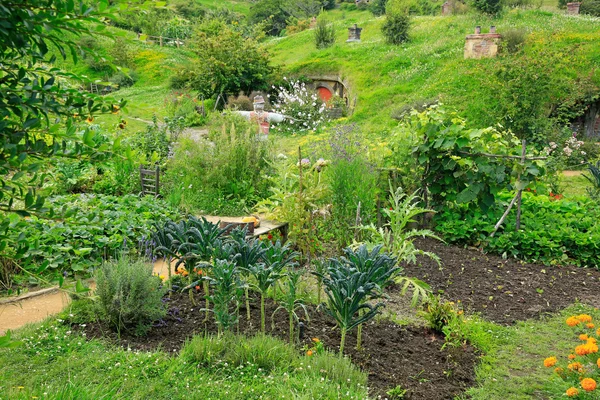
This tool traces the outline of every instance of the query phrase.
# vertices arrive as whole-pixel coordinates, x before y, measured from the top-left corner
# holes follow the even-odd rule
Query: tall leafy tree
[[[54,162],[58,157],[98,159],[113,153],[119,146],[118,142],[112,143],[91,130],[84,121],[92,122],[97,113],[117,112],[124,104],[119,102],[80,90],[81,80],[78,76],[55,67],[54,62],[58,57],[76,62],[87,51],[79,43],[78,38],[86,35],[105,34],[105,22],[111,17],[107,0],[90,3],[71,0],[12,0],[0,2],[0,258],[19,259],[28,249],[27,238],[21,236],[16,242],[10,241],[10,230],[19,230],[22,223],[15,215],[26,216],[33,213],[52,215],[45,207],[43,194],[40,190],[48,176],[46,166]],[[40,274],[47,265],[47,261],[40,268],[29,272]]]
[[[273,69],[269,64],[269,55],[265,48],[252,38],[244,38],[242,33],[234,30],[223,22],[218,23],[220,28],[215,30],[214,22],[211,22],[211,30],[202,25],[196,30],[191,43],[191,48],[198,56],[201,61],[196,68],[195,73],[196,79],[192,81],[192,86],[206,95],[219,95],[236,94],[242,91],[247,93],[253,90],[260,90],[268,88],[267,82]]]

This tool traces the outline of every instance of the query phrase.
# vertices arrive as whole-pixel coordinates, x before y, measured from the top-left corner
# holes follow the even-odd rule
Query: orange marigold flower
[[[577,325],[581,323],[581,322],[578,318],[574,317],[570,317],[566,320],[566,324],[571,327],[577,326]]]
[[[598,368],[600,368],[600,358],[598,358],[597,363]]]
[[[574,354],[569,354],[568,358],[571,360],[575,359],[576,357],[576,355]]]
[[[587,354],[589,354],[589,350],[587,346],[585,345],[580,345],[575,348],[575,353],[578,355],[583,356]]]
[[[572,387],[568,389],[567,388],[566,395],[569,397],[573,397],[578,395],[579,393],[578,389]]]
[[[563,368],[557,367],[554,370],[554,372],[560,375],[561,374],[564,372]]]
[[[557,362],[557,358],[553,356],[551,357],[549,357],[544,360],[544,366],[546,367],[550,367],[554,366]]]
[[[592,323],[588,323],[586,326],[587,328],[592,329],[596,326]]]
[[[580,336],[579,334],[579,339],[583,341],[584,341],[588,340],[589,336],[586,334],[581,334]]]
[[[311,356],[315,353],[311,350],[308,350],[306,353],[307,356]]]
[[[195,288],[198,292],[200,290],[200,286],[198,285],[196,285]]]
[[[567,368],[572,371],[580,371],[583,369],[583,365],[579,362],[576,362],[569,364]]]
[[[576,317],[580,322],[587,323],[592,322],[592,318],[590,315],[586,314],[581,314]]]
[[[597,335],[600,336],[600,327],[596,332]]]
[[[597,344],[597,340],[595,338],[591,337],[590,337],[587,339],[587,343],[590,344]]]
[[[599,350],[598,346],[596,344],[592,343],[587,343],[585,346],[587,350],[587,354],[593,354],[598,352]]]
[[[318,343],[321,341],[317,338],[312,338],[312,341],[316,343]]]
[[[597,385],[595,380],[591,378],[584,378],[581,382],[581,387],[586,391],[591,391],[595,390]]]

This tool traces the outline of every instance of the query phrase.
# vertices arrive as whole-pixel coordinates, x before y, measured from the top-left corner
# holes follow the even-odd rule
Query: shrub
[[[127,74],[121,71],[117,72],[117,73],[110,77],[109,81],[113,83],[118,87],[121,88],[133,86],[138,79],[138,75],[135,71],[131,70]]]
[[[480,12],[485,14],[494,15],[498,14],[502,8],[502,4],[501,0],[472,0],[473,6]]]
[[[387,43],[391,44],[398,45],[409,40],[410,19],[408,15],[397,13],[388,13],[385,21],[382,27],[382,32],[385,38]]]
[[[385,14],[386,9],[386,5],[389,0],[373,0],[369,5],[369,10],[376,16],[380,16]]]
[[[335,42],[335,29],[333,24],[329,23],[323,19],[319,19],[315,28],[314,33],[315,37],[315,41],[317,49],[321,49],[326,48],[332,46]]]
[[[118,332],[127,331],[141,336],[147,333],[153,323],[166,315],[166,306],[161,300],[166,291],[163,287],[160,279],[152,275],[152,266],[141,260],[133,260],[123,255],[118,261],[103,264],[96,274],[96,295],[98,296],[99,312],[100,319],[106,322]]]
[[[502,44],[503,48],[510,54],[518,53],[523,47],[525,45],[527,33],[524,29],[518,29],[510,29],[504,32],[503,33],[503,37]]]
[[[273,131],[283,133],[294,133],[305,132],[309,130],[315,130],[323,124],[327,120],[326,107],[315,91],[311,90],[303,82],[290,80],[288,85],[277,87],[278,92],[274,101],[274,111],[283,114],[289,118],[278,124],[273,127]]]
[[[588,14],[596,17],[600,17],[600,0],[586,0],[584,1],[583,1],[580,7],[580,13],[583,14]]]
[[[229,109],[233,110],[248,111],[253,111],[253,100],[249,97],[244,94],[245,93],[241,93],[237,96],[229,96],[227,104]]]

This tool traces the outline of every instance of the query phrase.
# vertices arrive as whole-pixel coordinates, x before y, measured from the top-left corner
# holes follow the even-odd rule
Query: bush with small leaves
[[[123,255],[118,261],[103,264],[96,274],[96,294],[98,298],[99,312],[99,319],[106,321],[109,325],[119,333],[125,331],[141,336],[146,334],[154,322],[166,316],[166,305],[161,301],[166,290],[162,285],[161,280],[152,274],[152,265],[148,264],[142,260],[134,260]]]

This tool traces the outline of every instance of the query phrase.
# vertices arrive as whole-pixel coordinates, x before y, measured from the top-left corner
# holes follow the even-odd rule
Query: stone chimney
[[[464,59],[473,58],[489,58],[496,57],[502,36],[496,32],[496,27],[491,25],[489,33],[481,33],[481,27],[476,25],[475,34],[467,35],[465,43],[464,54]]]
[[[570,2],[572,3],[567,3],[567,14],[570,15],[579,15],[580,11],[581,2]]]
[[[442,4],[442,16],[447,16],[452,14],[453,3],[452,5],[451,1],[446,1],[446,2]]]
[[[345,42],[360,42],[361,40],[361,34],[362,28],[359,28],[355,23],[352,27],[348,28],[348,40]]]

